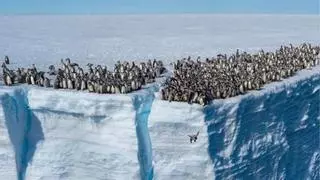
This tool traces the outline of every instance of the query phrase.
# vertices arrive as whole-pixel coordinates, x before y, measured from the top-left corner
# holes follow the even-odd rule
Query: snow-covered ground
[[[225,100],[215,101],[204,109],[197,105],[164,102],[158,98],[158,84],[154,84],[141,91],[127,95],[101,95],[75,91],[47,89],[29,86],[0,87],[0,177],[7,180],[22,179],[31,180],[44,179],[118,179],[229,179],[238,178],[255,179],[304,178],[315,179],[319,178],[319,144],[320,110],[319,67],[312,70],[305,70],[296,76],[282,82],[269,84],[260,92],[251,92],[247,95]],[[205,57],[223,53],[233,52],[237,48],[248,51],[278,48],[281,44],[309,42],[320,45],[320,16],[232,15],[153,15],[149,16],[135,15],[125,16],[0,16],[0,23],[0,41],[0,56],[9,55],[14,66],[26,66],[35,63],[41,68],[47,68],[49,64],[58,64],[61,58],[69,57],[80,64],[90,63],[113,65],[116,60],[144,60],[148,58],[161,58],[168,66],[169,62],[188,55]],[[200,133],[197,143],[189,144],[188,134],[196,133],[199,129]]]
[[[148,58],[159,58],[165,60],[175,60],[184,56],[210,56],[222,53],[235,52],[236,48],[250,51],[254,50],[278,48],[282,44],[298,44],[303,42],[320,43],[319,28],[320,16],[268,15],[118,15],[116,16],[0,16],[0,56],[9,55],[14,63],[45,65],[59,63],[61,58],[69,57],[78,62],[89,62],[113,65],[116,60],[144,60]]]

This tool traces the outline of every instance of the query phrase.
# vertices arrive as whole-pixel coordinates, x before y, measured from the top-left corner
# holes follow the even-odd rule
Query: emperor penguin
[[[99,81],[96,81],[92,84],[94,85],[94,89],[95,91],[93,92],[99,93],[99,88],[100,84]]]
[[[126,76],[125,72],[120,72],[120,77],[121,81],[124,81],[125,80],[125,76]]]
[[[94,92],[95,90],[94,91],[94,86],[92,82],[90,80],[88,83],[88,91],[90,92]]]
[[[86,81],[82,78],[81,79],[81,88],[79,89],[84,90],[88,89],[87,88],[87,84]]]
[[[222,98],[226,98],[227,96],[227,90],[225,89],[223,89]]]
[[[219,89],[218,88],[216,92],[216,96],[219,100],[221,98],[221,94]]]
[[[128,75],[128,80],[132,80],[134,75],[133,76],[133,72],[131,70]]]
[[[101,93],[103,94],[107,93],[107,86],[103,81],[101,85],[100,84],[101,88]]]
[[[165,88],[163,89],[161,89],[161,96],[163,100],[167,100],[167,95],[166,97],[167,92],[166,94],[167,89]]]
[[[190,138],[190,143],[195,142],[197,141],[199,133],[199,131],[194,135],[188,135]]]
[[[207,104],[205,96],[199,96],[198,99],[199,104],[203,106]]]
[[[252,88],[252,84],[250,79],[248,82],[248,89],[251,90]]]
[[[36,78],[36,83],[37,85],[42,87],[43,85],[44,80],[43,77],[39,76],[40,77]]]
[[[31,84],[31,81],[30,74],[27,73],[25,77],[25,81],[27,84]]]
[[[138,90],[142,88],[142,84],[141,81],[139,81],[135,84],[137,84],[137,89],[135,90]]]
[[[276,81],[280,81],[281,79],[279,74],[277,72],[276,77]]]
[[[54,82],[53,87],[55,89],[59,89],[60,87],[60,81],[58,77],[57,76]]]
[[[110,84],[106,84],[106,93],[111,93],[111,85]]]
[[[11,76],[7,73],[5,73],[4,78],[5,85],[9,86],[13,85],[13,80]]]
[[[5,64],[10,64],[10,61],[8,56],[5,56]]]
[[[63,89],[67,89],[68,85],[67,87],[67,79],[64,77],[62,77],[62,87]]]
[[[241,94],[245,93],[244,92],[244,88],[242,84],[241,83],[239,89]]]
[[[198,92],[191,92],[191,99],[190,104],[191,104],[197,101],[199,95]]]
[[[74,89],[74,84],[70,76],[67,78],[67,88],[70,89]]]
[[[20,69],[19,67],[18,70],[16,72],[16,78],[18,82],[19,83],[23,83],[24,82],[24,78]]]
[[[37,73],[37,69],[35,65],[36,64],[32,64],[33,68],[32,66],[32,71],[35,73]]]
[[[36,84],[36,80],[34,74],[30,74],[30,81],[32,85],[35,85]]]
[[[246,80],[245,79],[244,84],[243,86],[246,91],[248,88],[248,81]]]
[[[161,73],[161,68],[159,67],[157,67],[155,71],[155,75],[156,77],[160,77]]]
[[[39,76],[40,82],[40,86],[44,86],[44,82],[45,78],[44,76],[44,72],[41,72]]]
[[[266,74],[267,73],[263,72],[262,79],[263,83],[266,83],[267,81]]]
[[[45,88],[46,86],[46,88],[50,87],[50,82],[49,78],[45,77],[43,84]]]
[[[122,94],[126,94],[127,92],[127,88],[126,84],[122,84],[124,85],[121,85],[121,92]]]
[[[168,98],[169,102],[173,101],[174,97],[174,95],[172,91],[169,91],[168,96]]]
[[[63,84],[64,86],[63,79],[65,78],[61,77],[58,82],[59,82],[59,88],[65,89],[64,88],[64,87]]]
[[[115,93],[118,94],[120,93],[120,89],[119,85],[116,85],[115,88]]]
[[[81,80],[79,76],[78,75],[75,79],[75,88],[76,90],[80,90],[81,88]]]
[[[131,90],[134,91],[138,88],[137,87],[135,80],[132,80],[131,83]]]
[[[111,85],[111,92],[112,94],[116,93],[115,90],[115,85]]]
[[[54,65],[50,65],[49,67],[49,71],[48,74],[51,75],[56,75],[56,73]]]

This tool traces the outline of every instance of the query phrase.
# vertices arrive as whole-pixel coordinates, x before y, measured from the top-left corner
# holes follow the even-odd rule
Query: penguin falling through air
[[[192,143],[192,141],[195,142],[197,141],[199,133],[199,132],[198,130],[197,134],[193,135],[188,135],[190,138],[190,143]]]

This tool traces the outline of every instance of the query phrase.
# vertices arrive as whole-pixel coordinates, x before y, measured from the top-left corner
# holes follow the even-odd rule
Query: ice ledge
[[[64,90],[60,90],[56,91],[47,89],[39,88],[30,88],[28,92],[29,105],[32,110],[48,110],[58,112],[62,112],[76,114],[80,114],[86,116],[102,116],[106,114],[106,109],[108,112],[112,111],[116,111],[120,108],[129,108],[133,109],[132,97],[128,95],[108,95],[94,94],[83,92],[72,91]]]
[[[269,84],[264,85],[261,90],[256,90],[250,91],[244,95],[240,95],[226,99],[222,99],[214,100],[207,106],[205,107],[207,108],[213,105],[213,106],[220,105],[225,105],[236,104],[243,100],[244,99],[252,97],[260,97],[265,95],[272,94],[280,92],[285,89],[291,87],[295,87],[300,82],[307,79],[312,78],[319,78],[320,76],[320,65],[317,66],[312,68],[308,70],[307,69],[301,70],[302,71],[296,73],[293,77],[290,77],[281,81],[275,82],[273,82]]]
[[[41,127],[31,127],[29,122],[37,122],[37,119],[32,115],[33,111],[49,111],[61,113],[68,113],[91,117],[104,116],[108,113],[116,114],[119,109],[126,108],[136,112],[132,118],[136,125],[136,130],[138,142],[138,150],[137,154],[140,165],[140,173],[142,179],[153,179],[153,173],[151,142],[149,135],[148,124],[149,115],[151,111],[151,106],[154,100],[157,99],[154,109],[157,105],[166,106],[174,109],[188,107],[199,110],[203,108],[197,105],[188,106],[188,104],[175,102],[170,103],[160,100],[158,93],[153,94],[158,90],[156,86],[151,86],[142,91],[127,95],[103,95],[65,90],[53,90],[28,86],[6,87],[2,86],[0,89],[1,102],[3,107],[6,124],[10,138],[15,150],[18,175],[21,179],[29,161],[31,158],[37,143],[44,139]],[[289,86],[295,86],[297,82],[309,78],[319,78],[320,72],[320,65],[310,70],[304,70],[300,72],[295,76],[280,82],[276,82],[265,86],[262,91],[252,91],[245,95],[223,100],[215,100],[211,104],[227,104],[241,101],[244,97],[259,96],[266,94],[278,92]],[[37,135],[30,142],[26,136],[32,136],[33,134]],[[170,122],[172,118],[167,118],[162,120]],[[26,148],[27,144],[30,148],[27,152]],[[31,123],[35,125],[40,123]],[[13,133],[18,131],[20,133]],[[207,108],[211,108],[209,105]]]

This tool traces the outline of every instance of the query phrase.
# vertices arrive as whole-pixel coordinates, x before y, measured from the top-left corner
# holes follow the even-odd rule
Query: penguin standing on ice
[[[47,88],[50,87],[50,79],[46,77],[44,79],[43,86]]]
[[[54,65],[50,65],[49,67],[49,71],[48,74],[50,75],[54,75],[58,74],[56,73]]]
[[[59,89],[61,87],[60,84],[60,78],[58,75],[54,81],[53,88],[55,89]]]
[[[5,64],[10,64],[10,61],[8,56],[5,56]]]

